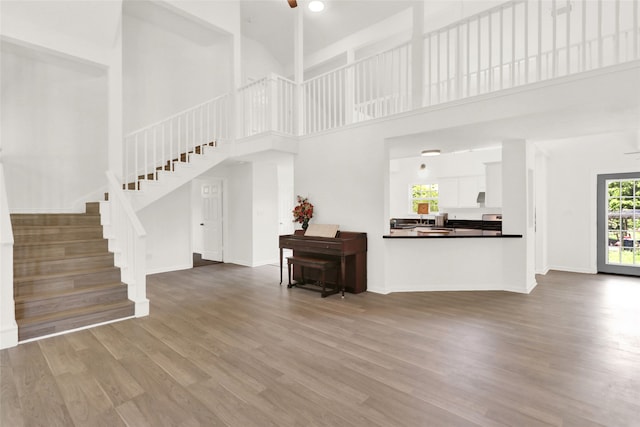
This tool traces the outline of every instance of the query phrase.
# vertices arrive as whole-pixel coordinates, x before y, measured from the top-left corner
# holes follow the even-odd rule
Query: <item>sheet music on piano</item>
[[[305,236],[312,237],[322,237],[333,238],[337,237],[339,230],[339,225],[333,224],[310,224],[304,234]]]

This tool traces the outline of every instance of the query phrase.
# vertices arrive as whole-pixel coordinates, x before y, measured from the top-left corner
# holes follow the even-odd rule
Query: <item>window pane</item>
[[[610,181],[608,184],[608,194],[610,198],[615,197],[613,198],[621,196],[620,195],[620,182],[618,181]]]
[[[621,181],[621,188],[620,195],[623,197],[629,197],[634,195],[634,181],[630,180],[623,180],[625,181]]]
[[[620,262],[620,252],[619,247],[611,246],[609,246],[608,251],[608,263],[611,264],[619,264]]]

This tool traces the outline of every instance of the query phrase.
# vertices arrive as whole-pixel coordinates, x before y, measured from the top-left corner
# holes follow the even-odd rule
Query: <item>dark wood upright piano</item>
[[[365,292],[367,288],[367,267],[366,263],[367,253],[367,238],[366,233],[342,231],[335,238],[303,236],[304,230],[296,230],[294,235],[283,235],[279,236],[280,258],[280,283],[282,283],[283,249],[292,249],[294,256],[305,256],[314,258],[335,260],[340,262],[341,269],[340,274],[346,291],[353,293]],[[300,280],[300,271],[294,267],[294,279]],[[335,280],[328,278],[326,283],[336,285]],[[305,273],[305,278],[317,279],[309,275]]]

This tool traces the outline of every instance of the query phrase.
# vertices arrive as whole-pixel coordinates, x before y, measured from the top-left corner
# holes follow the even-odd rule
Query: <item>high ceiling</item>
[[[308,10],[307,6],[308,0],[298,0],[298,9],[290,9],[286,0],[241,0],[242,33],[247,36],[262,43],[279,62],[284,65],[292,63],[294,44],[294,22],[297,10],[302,10],[304,15],[304,48],[307,53],[314,52],[365,28],[381,21],[410,7],[416,1],[394,0],[325,0],[325,10],[319,13],[314,13]]]

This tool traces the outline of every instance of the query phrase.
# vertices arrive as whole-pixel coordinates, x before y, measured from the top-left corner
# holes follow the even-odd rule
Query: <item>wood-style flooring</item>
[[[148,293],[151,303],[151,315],[28,343],[0,351],[0,426],[418,426],[640,426],[640,282],[637,278],[552,272],[538,278],[539,285],[529,296],[504,292],[451,292],[345,295],[321,299],[317,293],[279,285],[278,266],[251,268],[220,264],[190,270],[154,275],[148,277]]]

